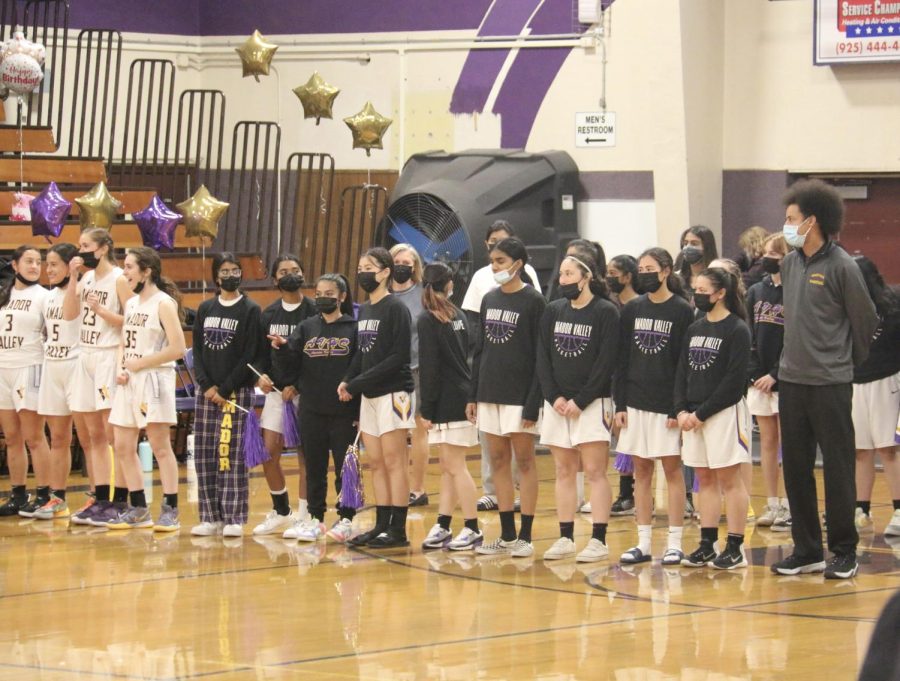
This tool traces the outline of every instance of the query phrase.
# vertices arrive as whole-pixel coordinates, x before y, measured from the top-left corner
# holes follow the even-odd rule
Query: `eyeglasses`
[[[242,276],[242,270],[238,268],[239,269],[226,270],[228,269],[222,269],[218,272],[220,277],[237,277]]]

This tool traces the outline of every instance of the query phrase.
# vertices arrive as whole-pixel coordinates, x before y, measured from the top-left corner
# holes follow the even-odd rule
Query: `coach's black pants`
[[[347,449],[353,442],[357,433],[353,416],[337,416],[322,414],[301,408],[299,423],[307,476],[307,497],[309,514],[322,521],[326,510],[327,480],[330,452],[334,462],[335,476],[335,490],[340,495],[342,466]],[[356,510],[339,507],[340,518],[353,518]]]
[[[784,481],[792,518],[792,532],[796,555],[811,560],[823,560],[822,531],[818,514],[817,493],[814,474],[817,444],[822,451],[829,550],[838,555],[855,555],[858,539],[854,518],[856,494],[855,483],[855,437],[851,416],[852,384],[817,386],[794,384],[781,381],[779,385],[779,413],[781,421]]]

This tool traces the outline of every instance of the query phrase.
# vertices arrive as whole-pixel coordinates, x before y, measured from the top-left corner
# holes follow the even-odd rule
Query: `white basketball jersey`
[[[68,321],[63,318],[63,303],[66,291],[61,288],[54,288],[49,293],[44,302],[44,322],[46,333],[44,345],[44,358],[51,361],[71,359],[78,355],[78,344],[81,322],[79,318]]]
[[[134,296],[127,301],[125,306],[124,323],[122,331],[124,342],[124,360],[141,358],[158,352],[169,344],[159,316],[159,308],[163,301],[171,298],[162,291],[158,291],[145,302],[140,302],[140,296]],[[170,367],[175,367],[175,362],[173,361],[159,366]]]
[[[40,285],[35,285],[19,290],[13,286],[9,302],[0,309],[0,368],[21,368],[43,363],[43,347],[42,334],[44,321],[43,312],[45,298],[49,295],[49,291]]]
[[[112,271],[100,280],[96,280],[96,270],[91,270],[86,273],[78,284],[78,292],[81,303],[80,334],[79,339],[81,347],[87,349],[113,348],[119,345],[121,330],[111,325],[90,309],[87,303],[88,298],[92,292],[99,298],[101,306],[115,314],[121,314],[121,309],[118,298],[116,287],[117,280],[124,273],[120,267],[114,267]]]

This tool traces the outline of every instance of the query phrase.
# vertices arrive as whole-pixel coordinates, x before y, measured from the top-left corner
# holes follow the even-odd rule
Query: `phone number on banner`
[[[845,54],[850,55],[854,54],[877,53],[891,54],[893,53],[900,54],[900,40],[886,41],[839,41],[836,46],[838,54]]]

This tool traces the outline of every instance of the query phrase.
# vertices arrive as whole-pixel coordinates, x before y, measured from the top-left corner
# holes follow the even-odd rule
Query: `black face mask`
[[[338,299],[333,297],[317,297],[315,300],[315,304],[318,312],[326,314],[334,312],[338,307]]]
[[[399,284],[404,284],[412,278],[413,270],[412,266],[404,265],[394,265],[393,280]]]
[[[24,278],[21,273],[16,273],[16,279],[22,283],[27,286],[31,286],[39,283],[39,279],[31,281]]]
[[[638,273],[638,283],[640,291],[644,293],[652,293],[657,291],[661,287],[662,283],[659,279],[659,273],[655,272]]]
[[[557,289],[561,297],[571,301],[577,299],[582,291],[579,288],[579,282],[560,285]]]
[[[693,298],[696,309],[704,313],[711,311],[715,305],[710,299],[710,294],[695,293]]]
[[[65,288],[68,284],[70,280],[70,276],[66,276],[62,281],[52,286],[55,288]]]
[[[619,281],[618,277],[610,277],[612,276],[606,278],[607,284],[611,292],[618,294],[622,292],[625,288],[625,284]]]
[[[287,292],[294,292],[300,289],[304,282],[304,278],[298,274],[291,273],[280,278],[277,285],[280,290]]]
[[[95,269],[99,264],[99,260],[96,255],[96,253],[92,251],[93,252],[79,252],[78,255],[83,261],[83,266],[88,269]]]
[[[764,271],[769,274],[775,274],[780,272],[780,259],[768,257],[762,257],[762,266]]]
[[[242,282],[242,276],[229,276],[227,277],[220,277],[220,285],[221,289],[227,292],[233,292],[238,290]]]
[[[360,272],[357,276],[357,280],[359,287],[363,289],[365,292],[370,293],[374,292],[379,287],[380,283],[377,281],[375,272]]]
[[[682,256],[685,263],[690,264],[695,264],[701,261],[703,257],[703,251],[695,246],[685,246],[682,251]]]

